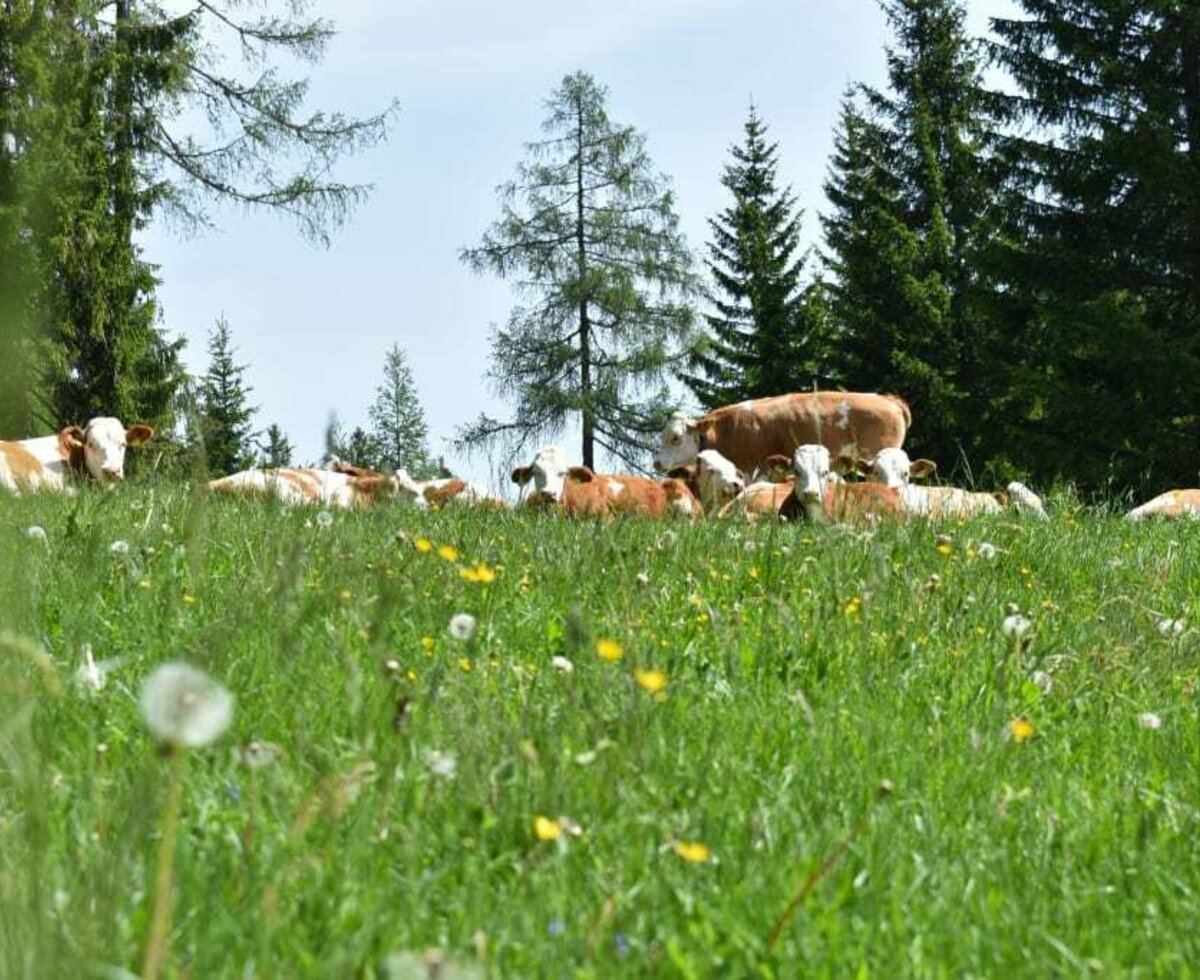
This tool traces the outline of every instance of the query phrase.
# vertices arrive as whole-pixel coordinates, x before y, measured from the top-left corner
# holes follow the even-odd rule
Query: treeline
[[[502,214],[478,246],[462,252],[471,267],[517,279],[526,302],[494,336],[492,384],[518,406],[512,421],[482,418],[461,433],[466,446],[500,438],[516,448],[582,418],[584,462],[591,463],[594,444],[636,460],[671,400],[664,380],[674,372],[705,407],[815,386],[901,393],[914,407],[911,447],[959,476],[1070,481],[1090,491],[1194,483],[1200,450],[1194,392],[1200,348],[1200,5],[1182,0],[1018,0],[1020,15],[993,21],[988,39],[969,36],[960,0],[880,0],[891,28],[886,88],[853,85],[845,95],[828,174],[817,255],[803,253],[798,202],[779,177],[780,153],[755,108],[721,178],[731,204],[711,220],[704,279],[695,277],[680,239],[669,184],[651,168],[643,136],[608,119],[604,89],[582,72],[568,77],[547,103],[546,134],[502,191]],[[697,331],[691,312],[701,297],[705,315]],[[1000,85],[984,80],[988,68],[1000,69]]]
[[[327,21],[298,17],[299,5],[281,2],[248,5],[234,0],[200,0],[177,14],[150,0],[0,0],[0,379],[0,434],[19,437],[102,414],[152,423],[171,446],[187,440],[179,419],[197,404],[200,380],[187,378],[180,362],[181,341],[168,340],[157,301],[155,266],[136,244],[136,230],[160,215],[189,229],[207,225],[211,206],[227,202],[275,211],[296,221],[303,234],[323,242],[365,195],[365,188],[338,182],[329,175],[338,157],[382,139],[388,112],[362,120],[305,109],[306,81],[282,76],[273,59],[319,60],[333,32]]]

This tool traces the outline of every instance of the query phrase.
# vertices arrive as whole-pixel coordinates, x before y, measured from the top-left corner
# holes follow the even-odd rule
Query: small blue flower
[[[629,950],[629,943],[622,933],[616,933],[614,939],[614,943],[617,955],[621,957],[625,956]]]
[[[560,920],[557,919],[550,922],[548,926],[548,934],[553,937],[560,935],[565,931],[565,924]]]

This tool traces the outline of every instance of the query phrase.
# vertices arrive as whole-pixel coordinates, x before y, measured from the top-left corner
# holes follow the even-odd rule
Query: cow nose
[[[117,480],[121,479],[123,475],[120,468],[110,466],[102,467],[102,473],[105,478],[111,480]]]

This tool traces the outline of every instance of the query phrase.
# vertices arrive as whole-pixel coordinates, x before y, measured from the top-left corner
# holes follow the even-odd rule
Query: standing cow
[[[762,469],[768,458],[777,455],[790,459],[798,445],[823,444],[832,454],[874,456],[881,448],[901,446],[912,420],[907,404],[896,395],[829,391],[789,394],[752,400],[714,410],[696,419],[676,413],[662,434],[653,462],[656,469],[669,470],[690,464],[702,450],[715,449],[747,474]]]

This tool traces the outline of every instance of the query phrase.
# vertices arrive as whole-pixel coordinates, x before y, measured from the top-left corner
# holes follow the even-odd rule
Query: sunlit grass
[[[237,699],[231,727],[215,745],[189,755],[176,852],[167,976],[373,976],[437,947],[449,962],[516,976],[895,974],[1041,975],[1101,970],[1179,975],[1200,959],[1194,924],[1200,915],[1200,725],[1200,525],[1130,525],[1061,500],[1048,526],[1003,520],[858,531],[770,525],[560,522],[547,515],[389,510],[331,515],[234,500],[204,501],[171,483],[61,499],[0,499],[0,976],[88,976],[110,967],[139,970],[149,933],[167,771],[138,708],[141,686],[156,665],[182,659],[218,679]],[[874,807],[885,779],[895,792]]]

